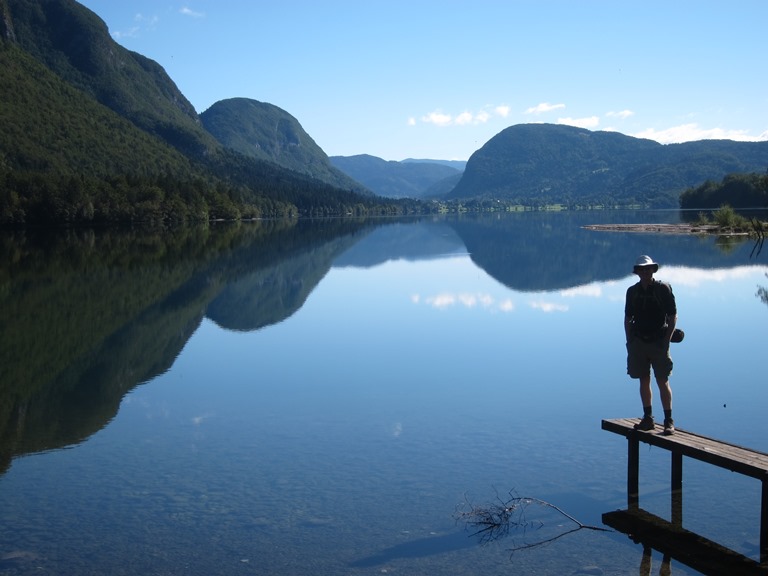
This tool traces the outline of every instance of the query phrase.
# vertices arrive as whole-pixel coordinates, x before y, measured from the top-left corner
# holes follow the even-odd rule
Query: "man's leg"
[[[672,392],[670,384],[668,379],[665,379],[662,381],[657,380],[657,384],[659,389],[661,402],[665,413],[672,410]],[[650,382],[649,387],[650,389]]]
[[[661,400],[664,411],[664,433],[668,435],[673,434],[675,431],[674,422],[672,416],[672,390],[668,378],[661,381],[657,379],[657,383],[660,393]]]
[[[640,377],[639,382],[639,387],[641,400],[644,410],[647,408],[652,406],[652,400],[653,396],[651,386],[651,377],[649,373]]]
[[[635,425],[635,429],[645,431],[649,431],[654,429],[654,422],[652,414],[652,394],[650,378],[650,374],[640,376],[640,394],[643,407],[643,417],[641,421]]]
[[[653,359],[653,368],[656,381],[660,394],[661,401],[664,412],[664,434],[673,434],[675,431],[674,422],[672,416],[672,392],[669,380],[672,371],[673,363],[667,346],[658,352],[660,352],[658,357]]]

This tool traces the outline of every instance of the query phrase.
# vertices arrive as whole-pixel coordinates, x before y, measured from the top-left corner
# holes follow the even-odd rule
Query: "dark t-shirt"
[[[671,286],[668,284],[654,279],[646,290],[639,281],[627,289],[625,305],[625,315],[629,317],[633,327],[633,333],[645,338],[660,337],[667,327],[666,316],[675,316],[677,312],[675,298]]]

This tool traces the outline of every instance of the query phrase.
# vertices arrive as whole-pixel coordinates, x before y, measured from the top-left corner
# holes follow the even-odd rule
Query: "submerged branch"
[[[512,531],[525,533],[532,529],[539,530],[545,525],[541,520],[529,521],[526,516],[526,509],[532,505],[542,506],[553,510],[573,523],[575,527],[550,537],[543,538],[536,542],[513,547],[512,552],[529,549],[548,544],[566,535],[582,529],[610,532],[610,529],[584,524],[557,506],[553,504],[537,498],[516,496],[511,490],[508,498],[504,500],[496,494],[498,502],[485,506],[475,506],[465,497],[465,510],[457,510],[455,517],[459,521],[463,521],[466,525],[467,529],[472,530],[471,536],[478,536],[481,544],[486,544],[500,539],[509,535]]]

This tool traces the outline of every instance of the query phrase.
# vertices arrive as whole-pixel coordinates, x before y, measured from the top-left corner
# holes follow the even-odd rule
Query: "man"
[[[624,325],[626,337],[627,354],[627,372],[629,376],[640,380],[640,393],[643,409],[643,418],[634,428],[644,431],[654,430],[655,426],[652,411],[651,367],[653,369],[664,412],[664,434],[674,434],[674,424],[672,416],[672,392],[669,380],[673,366],[669,351],[670,342],[677,322],[677,312],[674,294],[669,284],[655,280],[652,275],[658,271],[659,265],[646,255],[642,255],[636,260],[633,271],[639,278],[639,282],[629,287],[626,292]]]

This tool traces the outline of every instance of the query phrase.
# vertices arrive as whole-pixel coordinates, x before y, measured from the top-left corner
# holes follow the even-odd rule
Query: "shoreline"
[[[582,226],[586,229],[600,231],[632,232],[643,233],[674,234],[694,234],[707,235],[716,234],[722,236],[749,236],[749,233],[741,231],[737,232],[722,230],[719,226],[715,225],[677,224],[661,224],[645,223],[643,224],[595,224]]]

